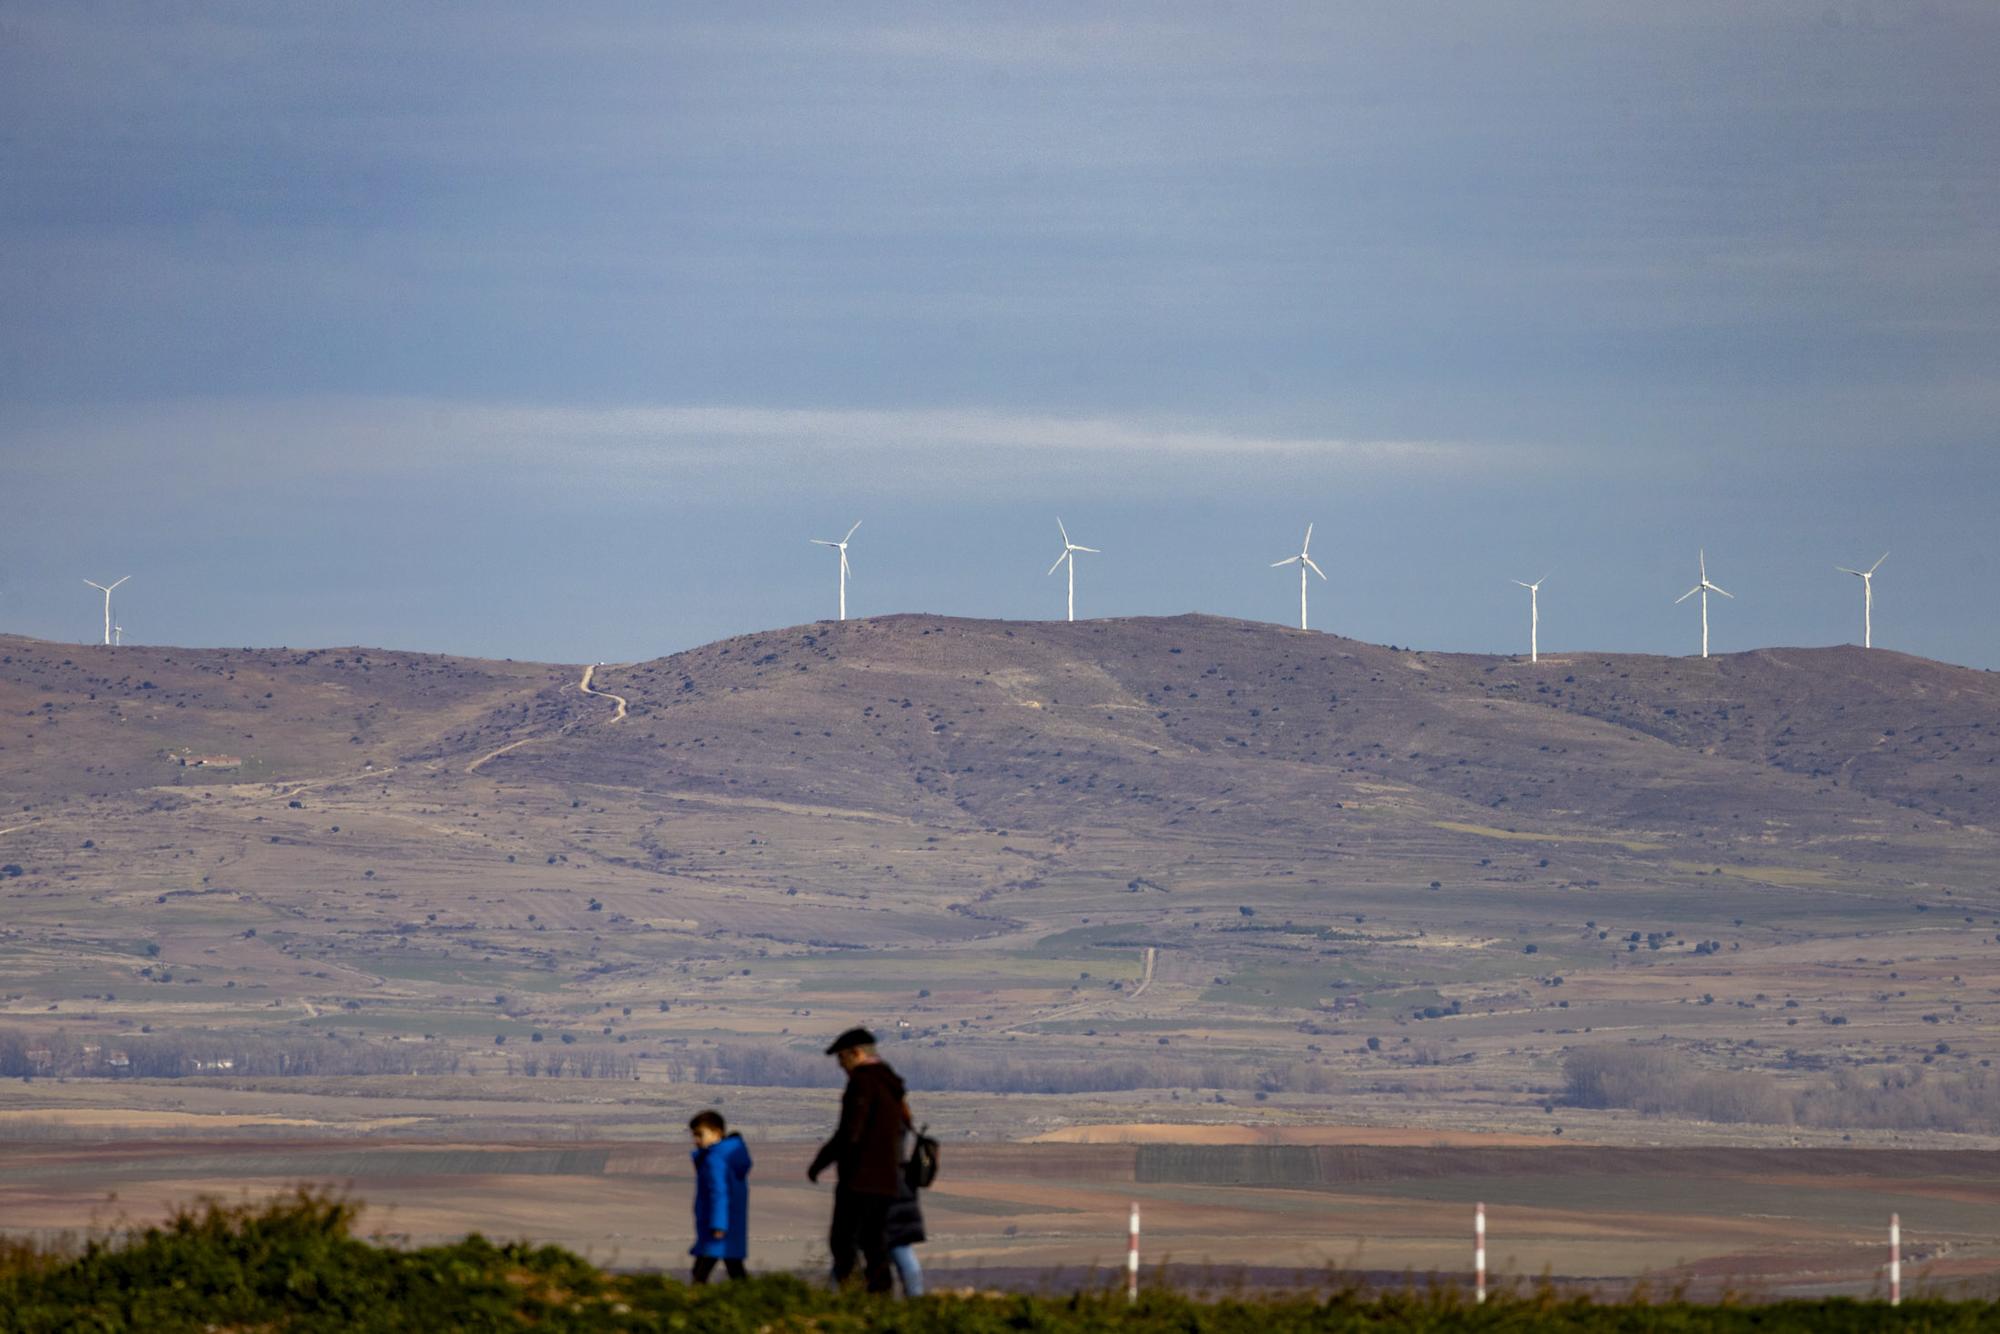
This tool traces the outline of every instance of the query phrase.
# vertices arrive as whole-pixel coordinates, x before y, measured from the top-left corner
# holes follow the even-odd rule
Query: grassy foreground
[[[1204,1301],[1153,1291],[1131,1307],[1118,1294],[1090,1293],[1068,1298],[952,1294],[904,1304],[825,1290],[785,1276],[699,1288],[657,1275],[613,1275],[560,1248],[494,1244],[476,1235],[450,1245],[403,1251],[353,1236],[353,1204],[304,1191],[267,1205],[230,1207],[212,1203],[182,1211],[163,1226],[91,1244],[79,1254],[53,1254],[22,1245],[0,1250],[0,1331],[280,1330],[289,1331],[723,1331],[729,1334],[824,1334],[877,1329],[920,1334],[1108,1330],[1283,1334],[1287,1331],[1768,1331],[2000,1330],[2000,1303],[1916,1301],[1892,1312],[1885,1304],[1835,1299],[1760,1305],[1604,1304],[1551,1294],[1500,1297],[1479,1308],[1454,1291]]]

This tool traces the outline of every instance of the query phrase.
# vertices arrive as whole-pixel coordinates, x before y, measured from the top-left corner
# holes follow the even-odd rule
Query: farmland
[[[717,1101],[760,1142],[803,1144],[826,1123],[825,1036],[858,1021],[878,1028],[928,1120],[979,1151],[1099,1124],[1420,1137],[1482,1134],[1504,1144],[1898,1150],[2000,1148],[1988,1085],[2000,1043],[1998,688],[1989,674],[1855,649],[1779,650],[1700,661],[1583,654],[1540,662],[1427,654],[1206,617],[1045,625],[901,617],[775,631],[593,675],[630,710],[580,689],[582,668],[357,650],[96,649],[0,639],[0,1106],[7,1164],[96,1142],[146,1182],[144,1143],[267,1138],[448,1145],[593,1144],[659,1153],[694,1107]],[[1324,1237],[1401,1236],[1386,1267],[1443,1265],[1460,1247],[1463,1199],[1387,1193],[1373,1206],[1257,1187],[1159,1183],[1161,1190],[1252,1192],[1244,1238],[1280,1238],[1287,1266],[1330,1263]],[[1578,1084],[1575,1055],[1601,1048],[1651,1052],[1699,1102],[1616,1081]],[[79,1225],[112,1178],[87,1174],[65,1191],[20,1179],[37,1228]],[[967,1262],[1043,1264],[1043,1220],[1025,1215],[1002,1240],[960,1229]],[[1646,1234],[1589,1266],[1671,1269]],[[598,1252],[644,1233],[636,1217],[560,1237]],[[1530,1211],[1615,1210],[1611,1185],[1571,1200],[1521,1197]],[[1554,1220],[1520,1263],[1577,1255]],[[769,1216],[810,1218],[809,1196],[776,1185]],[[1408,1234],[1363,1227],[1369,1207],[1420,1220]],[[241,753],[244,769],[206,773],[180,756]],[[476,1197],[504,1220],[516,1211],[506,1182]],[[197,1179],[167,1173],[145,1198],[162,1204]],[[1825,1205],[1835,1231],[1865,1214]],[[470,1222],[426,1214],[439,1237]],[[396,1203],[396,1173],[369,1200]]]

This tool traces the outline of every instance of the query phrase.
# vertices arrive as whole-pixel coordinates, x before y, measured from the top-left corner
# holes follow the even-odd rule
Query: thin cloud
[[[753,443],[818,450],[855,448],[933,450],[966,447],[1192,455],[1303,455],[1375,462],[1460,460],[1472,450],[1446,442],[1370,440],[1249,433],[1128,418],[1007,413],[974,409],[778,409],[726,406],[596,409],[482,409],[470,416],[496,440],[531,436],[617,441],[640,448],[647,444]]]
[[[1104,479],[1130,483],[1130,463],[1217,465],[1252,459],[1300,465],[1330,465],[1388,475],[1421,475],[1522,462],[1528,452],[1513,446],[1237,430],[1208,423],[1103,415],[1022,414],[982,409],[862,409],[689,405],[587,407],[460,403],[415,399],[198,400],[93,411],[43,410],[8,430],[26,466],[47,476],[73,476],[103,465],[172,462],[174,476],[188,480],[225,475],[340,477],[426,474],[466,467],[502,468],[534,482],[553,468],[570,474],[673,475],[725,470],[746,493],[767,488],[785,466],[812,468],[854,458],[890,458],[930,485],[943,476],[978,481],[1032,458],[1040,465],[1095,465]]]

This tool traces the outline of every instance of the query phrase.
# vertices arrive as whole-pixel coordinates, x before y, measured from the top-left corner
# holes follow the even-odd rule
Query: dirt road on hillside
[[[595,689],[593,685],[594,674],[599,664],[591,664],[584,668],[577,686],[581,693],[612,701],[615,706],[614,714],[607,720],[607,725],[624,720],[628,714],[629,704],[626,698],[610,692]],[[541,736],[530,736],[503,745],[482,755],[470,763],[463,772],[469,774],[473,773],[492,760],[522,746],[544,738]]]
[[[624,720],[628,712],[628,702],[626,698],[609,692],[595,689],[592,685],[597,664],[586,667],[579,683],[579,690],[585,694],[612,700],[616,706],[614,714],[608,721],[613,723]]]
[[[1150,987],[1154,977],[1157,951],[1155,947],[1149,946],[1145,949],[1142,979],[1130,994],[1130,999],[1136,999]]]

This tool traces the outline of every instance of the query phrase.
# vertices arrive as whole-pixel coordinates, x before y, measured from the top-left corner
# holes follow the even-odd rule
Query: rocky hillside
[[[1704,829],[1786,840],[1872,841],[1937,824],[1988,826],[2000,810],[2000,676],[1858,648],[1768,650],[1707,660],[1599,654],[1525,660],[1391,650],[1329,635],[1206,617],[1027,625],[906,615],[750,635],[599,675],[632,702],[628,726],[576,730],[553,745],[512,752],[498,766],[651,789],[714,791],[984,825],[1058,829],[1078,824],[1224,825],[1242,831],[1338,825],[1341,811],[1386,793],[1458,817],[1670,834]]]

